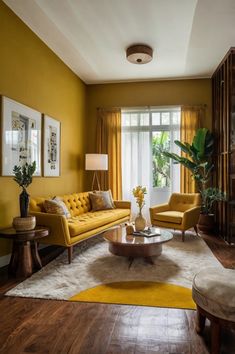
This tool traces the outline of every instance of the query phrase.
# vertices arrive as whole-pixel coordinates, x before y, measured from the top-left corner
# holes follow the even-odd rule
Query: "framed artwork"
[[[36,167],[35,176],[41,176],[41,113],[35,110],[6,97],[2,96],[1,103],[1,136],[2,140],[1,149],[1,176],[13,176],[13,169],[15,165],[22,165],[28,163],[36,162]]]
[[[56,177],[60,176],[60,129],[60,122],[52,117],[43,114],[43,176],[50,177]]]

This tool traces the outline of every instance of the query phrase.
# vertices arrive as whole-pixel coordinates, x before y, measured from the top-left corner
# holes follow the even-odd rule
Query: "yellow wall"
[[[88,117],[89,130],[88,132],[89,136],[87,148],[87,152],[94,152],[95,150],[96,113],[96,107],[126,107],[149,106],[183,105],[205,104],[207,105],[206,114],[205,127],[211,128],[211,79],[196,79],[194,80],[176,80],[164,81],[144,82],[92,85],[88,86]]]
[[[34,178],[33,183],[28,190],[31,195],[54,195],[89,189],[90,183],[89,176],[83,172],[84,160],[84,152],[95,152],[96,107],[116,107],[156,106],[190,104],[207,104],[205,127],[211,127],[211,80],[182,80],[93,85],[87,87],[25,24],[0,0],[0,94],[4,95],[58,119],[62,124],[61,159],[61,178]],[[11,177],[0,177],[0,227],[10,226],[13,216],[19,215],[18,202],[19,188]],[[10,249],[7,242],[0,240],[0,256],[8,253]]]
[[[61,121],[62,134],[61,149],[61,178],[34,178],[33,183],[28,189],[30,195],[54,195],[83,190],[84,180],[83,168],[84,146],[84,136],[86,85],[51,51],[17,16],[4,4],[0,1],[0,94],[4,95],[49,115]],[[0,227],[10,226],[13,216],[19,215],[18,202],[19,188],[11,177],[0,177]],[[0,239],[0,256],[8,253],[10,244]]]

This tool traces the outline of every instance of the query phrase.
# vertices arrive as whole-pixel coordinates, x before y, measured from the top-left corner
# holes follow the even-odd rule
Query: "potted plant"
[[[225,200],[225,195],[217,188],[207,187],[211,181],[211,173],[214,167],[212,161],[212,157],[214,149],[214,139],[212,133],[206,128],[198,129],[191,145],[188,143],[183,143],[177,140],[175,142],[187,156],[182,156],[166,151],[163,152],[164,155],[169,157],[178,163],[180,163],[191,171],[193,177],[196,183],[202,199],[202,204],[201,213],[198,224],[200,231],[212,231],[214,226],[214,214],[212,217],[211,215],[215,202]]]
[[[34,173],[36,169],[36,163],[35,161],[31,164],[26,163],[22,166],[14,166],[13,173],[14,171],[14,180],[21,188],[22,186],[22,191],[19,197],[20,209],[20,217],[18,217],[14,218],[13,222],[13,226],[14,226],[16,230],[30,230],[34,228],[36,223],[35,219],[36,218],[32,216],[28,216],[29,196],[26,189],[32,182],[32,178]]]
[[[209,187],[202,191],[201,195],[202,197],[202,208],[199,223],[199,227],[202,232],[209,232],[214,230],[214,208],[215,202],[224,201],[225,201],[225,194],[222,192],[217,188]]]

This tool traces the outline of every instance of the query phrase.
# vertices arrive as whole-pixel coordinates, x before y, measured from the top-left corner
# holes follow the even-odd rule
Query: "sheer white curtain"
[[[160,204],[167,202],[172,192],[180,192],[180,166],[171,163],[170,174],[170,186],[162,188],[156,188],[153,184],[153,177],[152,136],[157,132],[168,131],[170,139],[170,151],[179,153],[179,148],[174,144],[174,140],[180,140],[180,108],[166,109],[126,110],[122,110],[122,177],[123,199],[132,201],[132,217],[134,220],[138,210],[135,199],[132,194],[132,191],[136,186],[141,185],[147,188],[147,193],[145,196],[145,206],[142,211],[150,225],[149,214],[149,209],[150,205]],[[159,112],[159,122],[156,123],[152,117],[152,112]],[[169,121],[164,121],[164,113],[169,111]]]
[[[142,211],[144,216],[148,219],[148,215],[150,195],[149,193],[150,189],[150,184],[151,178],[150,174],[151,172],[150,147],[149,132],[143,132],[136,129],[136,131],[130,132],[126,132],[126,131],[122,133],[122,170],[123,192],[123,200],[131,200],[132,204],[132,214],[133,220],[138,212],[138,209],[135,200],[132,194],[132,189],[139,185],[145,186],[147,189],[147,193],[145,196],[145,200],[146,204]]]

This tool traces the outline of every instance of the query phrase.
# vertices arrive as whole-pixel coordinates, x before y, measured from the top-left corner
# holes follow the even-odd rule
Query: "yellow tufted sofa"
[[[60,196],[70,211],[71,218],[67,219],[64,215],[59,215],[46,213],[43,207],[43,204],[46,199],[51,199],[51,197],[40,197],[30,198],[29,214],[36,216],[37,224],[38,225],[49,227],[50,231],[49,236],[39,241],[48,244],[64,246],[68,248],[68,255],[69,263],[71,263],[72,257],[72,246],[82,241],[83,240],[98,234],[110,227],[126,221],[130,219],[131,209],[131,203],[128,201],[114,201],[115,209],[104,210],[92,212],[89,196],[89,192],[84,192],[82,193],[76,193],[68,195]]]
[[[183,194],[179,193],[173,193],[170,198],[169,202],[166,204],[157,205],[149,208],[150,212],[151,221],[152,225],[160,227],[181,230],[182,232],[182,241],[184,241],[185,230],[187,230],[193,226],[197,234],[197,225],[200,213],[201,207],[201,198],[199,193],[187,193]]]

